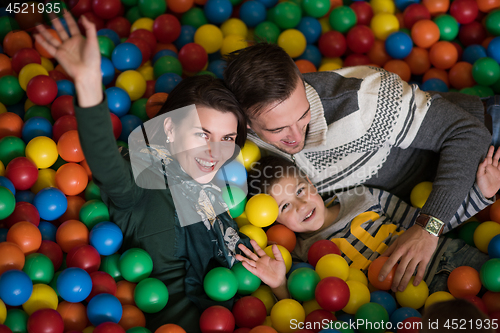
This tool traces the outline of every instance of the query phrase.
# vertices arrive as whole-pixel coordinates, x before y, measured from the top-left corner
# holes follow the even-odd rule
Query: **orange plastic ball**
[[[35,41],[35,49],[39,52],[41,56],[49,59],[54,57],[50,54],[50,53],[37,42],[39,41]],[[58,41],[61,42],[61,40],[57,32],[53,29],[47,29],[47,30],[53,38],[54,38]]]
[[[67,198],[68,206],[66,211],[61,217],[56,220],[60,224],[69,220],[78,220],[79,218],[79,213],[81,208],[85,203],[85,199],[79,196],[67,196]]]
[[[379,257],[373,261],[368,268],[368,279],[371,284],[376,288],[380,290],[387,290],[391,289],[392,284],[394,277],[398,264],[395,265],[386,277],[382,282],[378,280],[378,276],[381,270],[385,263],[390,257]]]
[[[437,68],[442,69],[448,69],[452,67],[456,63],[458,59],[458,52],[455,46],[451,43],[447,41],[440,41],[431,46],[429,54],[429,58],[432,65]]]
[[[478,271],[473,268],[469,266],[461,266],[456,268],[452,271],[448,277],[447,285],[450,292],[454,297],[459,298],[469,296],[476,296],[481,289],[482,284],[480,278]]]
[[[430,20],[421,20],[416,22],[413,26],[411,30],[411,36],[414,43],[418,46],[424,48],[428,48],[438,41],[440,36],[440,32],[439,28],[436,23]]]
[[[84,168],[80,165],[76,163],[66,163],[57,170],[55,179],[57,186],[64,194],[69,195],[77,195],[84,191],[88,183],[88,176]]]
[[[0,243],[0,275],[8,270],[15,269],[21,270],[24,266],[25,262],[25,256],[21,248],[16,244],[11,242],[5,241]]]
[[[115,295],[122,305],[135,305],[134,294],[136,284],[125,280],[124,280],[117,282],[117,289]]]
[[[85,224],[79,221],[75,220],[68,220],[60,225],[56,233],[56,241],[57,243],[65,253],[68,253],[73,247],[81,245],[85,245],[89,244],[89,231]]]
[[[422,0],[422,4],[427,8],[432,16],[435,16],[439,14],[443,14],[447,12],[449,8],[450,4],[450,0]]]
[[[486,38],[481,42],[481,46],[482,46],[486,49],[487,49],[490,42],[496,37],[493,36],[491,36]]]
[[[41,233],[37,226],[36,226],[30,222],[25,221],[21,221],[13,225],[9,230],[7,234],[7,241],[17,244],[25,255],[37,252],[40,247],[42,240]]]
[[[27,32],[18,30],[16,31],[11,31],[6,34],[3,41],[3,52],[11,57],[18,51],[23,48],[32,48],[33,46],[32,40],[30,36]]]
[[[295,233],[285,226],[280,224],[276,224],[270,228],[266,232],[268,243],[273,242],[286,248],[291,253],[295,247],[296,243],[296,237]]]
[[[148,100],[146,104],[146,113],[150,119],[154,117],[158,113],[168,97],[168,93],[167,93],[159,92],[161,93],[156,93],[151,96]]]
[[[371,62],[379,66],[384,66],[387,61],[391,60],[391,58],[387,53],[385,49],[385,42],[380,40],[376,39],[372,47],[368,52],[367,54]]]
[[[178,14],[187,12],[193,5],[194,4],[194,0],[169,0],[168,5],[168,9],[175,13],[179,13]]]
[[[260,325],[253,328],[248,332],[251,333],[278,333],[275,329],[269,326],[264,325]]]
[[[317,70],[313,63],[309,61],[304,59],[300,59],[300,60],[295,61],[295,63],[301,73],[303,74],[305,73],[316,72]]]
[[[473,78],[472,73],[472,64],[462,61],[457,63],[451,67],[448,73],[449,82],[452,87],[459,90],[465,88],[474,86],[476,84]],[[500,210],[499,212],[499,219],[500,217]]]
[[[57,148],[58,152],[62,159],[68,162],[73,162],[78,163],[84,160],[85,158],[83,151],[81,147],[77,130],[70,130],[61,135],[57,143]]]
[[[0,115],[0,139],[1,139],[7,136],[15,136],[20,138],[22,133],[23,122],[22,118],[18,115],[14,113],[10,112],[6,112],[1,114]]]
[[[400,76],[402,80],[406,81],[407,82],[410,80],[411,76],[411,71],[410,67],[405,61],[397,59],[394,59],[390,60],[385,64],[383,68],[388,71],[396,74]]]
[[[12,75],[13,69],[12,71],[12,66],[10,58],[6,55],[4,54],[0,54],[0,77],[7,75]]]
[[[489,220],[499,223],[500,223],[500,200],[496,200],[490,207],[489,212]]]
[[[479,10],[485,13],[487,13],[493,10],[494,9],[500,8],[500,0],[476,0]]]
[[[424,82],[428,80],[428,79],[435,78],[439,79],[446,83],[446,84],[449,88],[449,84],[448,75],[446,71],[441,69],[435,68],[431,68],[425,73],[422,79],[422,82]]]
[[[170,43],[166,44],[167,43],[158,43],[157,42],[156,47],[153,53],[153,56],[158,52],[162,50],[167,49],[173,51],[173,52],[178,53],[178,49],[177,48],[174,44]]]
[[[153,333],[186,333],[186,331],[181,327],[175,324],[166,324],[161,326]]]
[[[122,310],[123,308],[122,317],[118,323],[125,331],[133,327],[145,327],[146,323],[145,315],[140,309],[135,306],[131,305],[123,305]]]
[[[421,75],[430,69],[431,65],[429,58],[429,53],[426,49],[418,47],[414,47],[410,53],[404,60],[409,66],[412,74],[417,75]]]
[[[71,303],[66,301],[62,301],[62,302],[58,304],[57,309],[62,318],[64,323],[64,327],[66,331],[81,331],[87,327],[88,319],[87,321],[86,307],[81,303]]]
[[[23,6],[21,11],[15,14],[15,19],[18,23],[21,30],[27,30],[31,31],[36,25],[43,24],[43,11],[41,11],[37,8],[38,2],[29,1],[27,7]]]

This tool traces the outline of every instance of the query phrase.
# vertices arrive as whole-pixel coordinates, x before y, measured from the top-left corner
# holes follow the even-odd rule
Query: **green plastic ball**
[[[19,25],[16,20],[12,17],[8,16],[4,16],[0,17],[0,40],[3,40],[7,33],[14,30],[18,30],[20,29]]]
[[[337,320],[329,323],[329,327],[338,331],[338,332],[345,333],[354,333],[354,330],[351,328],[350,327],[349,323],[343,321]]]
[[[249,271],[243,266],[242,262],[236,262],[231,269],[231,270],[236,278],[238,285],[237,293],[243,295],[249,295],[258,289],[261,284],[261,279]]]
[[[208,21],[202,9],[197,7],[193,7],[186,12],[182,14],[181,19],[181,24],[184,25],[188,25],[193,27],[197,29],[203,25],[208,24]]]
[[[277,25],[282,29],[290,29],[296,27],[300,23],[301,17],[301,8],[296,4],[290,1],[286,1],[278,4],[275,8],[274,15],[274,20]]]
[[[118,147],[122,147],[126,149],[130,148],[129,147],[127,143],[123,141],[119,140],[117,140],[117,145]]]
[[[306,14],[315,18],[319,18],[325,16],[328,12],[330,8],[331,5],[329,0],[304,0],[302,3],[302,7]]]
[[[16,201],[13,193],[8,189],[6,187],[0,186],[0,220],[6,218],[12,214],[15,208]]]
[[[493,59],[488,57],[484,57],[477,60],[473,65],[472,70],[472,74],[475,81],[480,85],[488,86],[494,84],[500,77],[500,67],[498,63]]]
[[[247,202],[246,195],[242,190],[237,187],[230,186],[222,189],[222,196],[224,201],[228,206],[231,217],[234,218],[238,217],[244,212],[246,203]]]
[[[119,260],[119,268],[123,278],[128,281],[136,283],[146,278],[151,274],[153,267],[153,262],[149,254],[145,250],[138,248],[131,248],[122,254]]]
[[[107,57],[105,58],[111,59],[112,52],[115,47],[114,43],[113,42],[109,37],[105,36],[97,36],[100,52],[101,55]]]
[[[115,254],[108,256],[103,256],[101,260],[101,264],[99,270],[107,273],[112,276],[115,281],[117,282],[123,280],[123,279],[119,266],[120,255],[119,253],[115,253]]]
[[[140,98],[132,103],[131,109],[130,109],[129,113],[138,117],[141,121],[145,122],[149,120],[149,118],[146,112],[146,104],[148,100],[147,98]]]
[[[380,333],[385,332],[386,323],[389,321],[389,316],[386,309],[382,305],[375,303],[370,302],[360,306],[355,315],[356,321],[363,320],[364,325],[358,325],[358,330],[362,333]]]
[[[206,293],[210,298],[216,301],[226,301],[234,297],[238,289],[238,282],[233,272],[227,268],[222,267],[218,267],[212,269],[206,274],[203,285]]]
[[[81,208],[79,214],[80,221],[84,223],[90,231],[96,224],[105,221],[110,221],[109,211],[107,206],[100,200],[90,200],[85,203]]]
[[[460,90],[459,91],[460,93],[476,96],[480,97],[479,96],[479,92],[477,91],[475,87],[468,87]]]
[[[55,272],[53,277],[49,285],[55,292],[61,302],[63,300],[60,296],[60,295],[57,289],[57,280],[59,276],[62,272],[65,269],[61,268],[60,269],[58,272]]]
[[[126,333],[152,333],[149,329],[142,327],[134,327],[127,330]]]
[[[355,25],[356,25],[357,19],[355,12],[351,8],[347,6],[339,6],[332,10],[329,17],[329,22],[333,30],[338,31],[342,33],[346,33],[349,30]]]
[[[201,71],[195,74],[196,75],[207,75],[211,76],[215,78],[217,78],[217,76],[213,73],[209,71]]]
[[[167,9],[167,2],[164,0],[138,0],[138,7],[140,12],[143,17],[147,17],[153,19],[165,13]]]
[[[470,221],[472,222],[468,222],[461,227],[460,228],[458,232],[459,238],[466,242],[469,246],[471,246],[475,247],[473,236],[476,229],[479,226],[480,222],[474,221]]]
[[[68,163],[68,162],[64,160],[59,156],[58,157],[56,161],[50,168],[56,171],[63,165]]]
[[[125,17],[128,21],[132,24],[136,21],[142,17],[141,13],[138,6],[133,6],[135,7],[132,7],[126,12]]]
[[[124,6],[129,7],[137,6],[138,2],[138,0],[121,0],[121,2]]]
[[[459,27],[458,23],[454,17],[445,13],[444,15],[440,15],[436,17],[433,21],[438,27],[440,31],[440,40],[447,41],[453,41],[457,36],[459,31]]]
[[[27,110],[23,118],[24,122],[28,120],[33,117],[42,117],[48,120],[52,125],[54,124],[54,120],[52,117],[50,108],[44,106],[34,105]]]
[[[6,105],[12,105],[16,104],[21,101],[25,93],[25,92],[21,87],[17,78],[11,75],[6,75],[0,78],[0,102]]]
[[[476,84],[475,88],[479,95],[479,97],[486,97],[493,96],[494,94],[494,92],[492,88],[487,86],[477,85]]]
[[[244,0],[230,0],[231,4],[234,6],[238,5]]]
[[[172,56],[163,56],[158,59],[155,63],[153,68],[154,72],[155,79],[166,73],[174,73],[180,76],[182,75],[182,66],[179,60],[176,58]]]
[[[302,267],[295,270],[289,276],[287,284],[291,297],[299,301],[307,301],[315,299],[315,290],[317,285],[321,280],[318,274],[315,270],[306,267]]]
[[[265,41],[269,43],[276,43],[279,37],[281,31],[280,30],[278,26],[274,23],[269,21],[265,21],[258,24],[254,31],[254,35],[257,42],[263,42]]]
[[[484,287],[490,291],[495,292],[500,292],[500,259],[495,258],[489,260],[481,267],[480,272],[480,279]]]
[[[84,192],[85,200],[89,201],[90,200],[100,200],[101,198],[100,192],[100,188],[97,186],[93,180],[92,180],[90,181],[89,181],[87,186]]]
[[[489,33],[495,36],[499,36],[500,34],[500,10],[496,10],[491,12],[486,16],[485,23],[486,28]]]
[[[169,295],[167,288],[163,282],[155,278],[145,278],[136,285],[134,292],[134,299],[137,307],[141,310],[147,313],[154,313],[158,312],[164,308],[168,301]]]
[[[29,315],[24,311],[20,309],[9,309],[7,312],[7,317],[4,323],[3,324],[8,327],[9,327],[12,332],[15,333],[22,333],[27,332],[27,323]]]
[[[54,276],[54,267],[52,262],[46,255],[39,253],[33,253],[26,256],[25,266],[24,264],[23,270],[30,278],[34,284],[38,283],[49,284],[52,280]]]
[[[6,136],[0,140],[0,160],[6,167],[10,161],[17,157],[25,157],[25,151],[26,145],[22,139],[14,136]]]

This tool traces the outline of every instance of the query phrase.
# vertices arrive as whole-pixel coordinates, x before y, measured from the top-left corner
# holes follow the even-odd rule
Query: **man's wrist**
[[[430,215],[421,213],[417,218],[415,224],[419,226],[424,230],[430,234],[430,235],[438,237],[442,234],[444,227],[444,223],[440,220]]]

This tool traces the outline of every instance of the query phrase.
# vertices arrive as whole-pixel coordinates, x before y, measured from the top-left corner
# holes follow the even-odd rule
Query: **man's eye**
[[[287,203],[283,205],[281,210],[282,212],[287,208],[289,204]]]
[[[273,130],[270,132],[274,133],[278,133],[282,131],[284,129],[276,129],[278,130]]]

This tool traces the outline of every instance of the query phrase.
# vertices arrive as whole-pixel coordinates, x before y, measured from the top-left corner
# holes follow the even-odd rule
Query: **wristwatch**
[[[432,216],[425,214],[420,214],[417,218],[415,224],[419,225],[420,226],[426,231],[432,235],[436,236],[440,236],[442,234],[444,227],[444,222]]]

